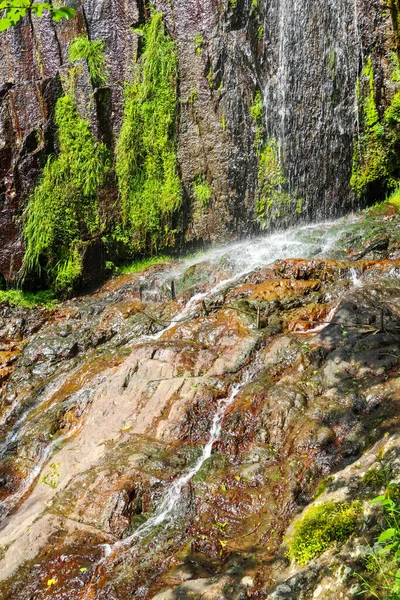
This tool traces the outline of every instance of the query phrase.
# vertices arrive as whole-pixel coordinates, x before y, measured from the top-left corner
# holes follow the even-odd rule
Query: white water
[[[241,388],[245,385],[246,381],[244,383],[234,386],[229,397],[220,400],[211,426],[208,443],[204,447],[201,455],[193,467],[174,482],[157,508],[152,516],[143,524],[129,537],[116,543],[113,548],[117,550],[122,547],[131,546],[132,542],[137,539],[143,539],[157,526],[167,521],[171,522],[181,499],[183,489],[190,480],[196,475],[203,465],[206,460],[211,456],[214,443],[218,441],[220,437],[223,419],[229,406],[233,403]]]

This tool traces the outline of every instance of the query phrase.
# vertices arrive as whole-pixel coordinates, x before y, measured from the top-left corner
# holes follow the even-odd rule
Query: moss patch
[[[202,207],[207,207],[212,197],[212,191],[211,187],[206,180],[204,176],[200,175],[196,177],[193,186],[193,191],[195,200],[199,202]]]
[[[350,181],[352,189],[356,192],[358,197],[365,195],[376,185],[383,190],[391,190],[399,186],[400,176],[400,164],[398,150],[400,142],[400,134],[398,127],[400,120],[400,91],[396,92],[389,106],[381,119],[377,108],[375,96],[374,71],[371,58],[366,63],[361,79],[357,82],[357,94],[359,103],[361,132],[355,139],[354,146],[352,176]],[[394,72],[393,81],[397,81],[398,61],[395,55],[393,62],[393,68]]]
[[[94,41],[90,41],[86,35],[79,35],[72,43],[69,49],[69,60],[74,61],[84,59],[87,61],[89,71],[92,83],[95,87],[101,87],[107,85],[108,79],[107,67],[104,54],[105,44],[103,40]]]
[[[302,519],[295,524],[294,535],[289,544],[288,557],[304,567],[310,560],[319,555],[336,543],[343,543],[356,531],[362,511],[360,503],[354,502],[350,504],[344,503],[340,503],[326,502],[310,509]]]
[[[96,141],[89,127],[89,123],[78,115],[72,91],[57,101],[55,118],[58,129],[60,152],[58,156],[49,158],[35,191],[29,199],[25,213],[23,233],[26,246],[26,251],[23,263],[22,277],[39,276],[56,291],[70,291],[81,274],[81,264],[77,246],[78,242],[98,236],[102,229],[99,212],[98,199],[98,191],[103,184],[110,165],[109,153],[105,145]]]
[[[175,133],[175,127],[177,112],[177,61],[175,44],[165,31],[161,13],[153,12],[150,21],[143,28],[144,53],[134,68],[133,82],[126,86],[125,95],[124,119],[116,150],[116,169],[121,207],[123,233],[135,252],[157,252],[160,248],[173,245],[177,231],[174,227],[174,219],[182,201],[182,192],[177,170],[177,157]]]
[[[0,303],[6,302],[12,306],[27,308],[44,307],[52,309],[56,303],[56,299],[54,293],[50,290],[42,291],[33,293],[20,290],[8,290],[6,291],[0,291]]]
[[[140,259],[136,261],[126,264],[117,267],[116,271],[116,275],[131,274],[143,271],[147,268],[154,265],[161,265],[167,263],[171,261],[171,257],[160,255],[162,256],[155,256],[145,259]]]
[[[256,204],[257,220],[262,230],[265,229],[270,222],[281,217],[288,212],[292,204],[291,196],[284,189],[286,181],[279,158],[279,148],[276,140],[272,138],[260,153],[260,159],[258,177],[258,194]]]

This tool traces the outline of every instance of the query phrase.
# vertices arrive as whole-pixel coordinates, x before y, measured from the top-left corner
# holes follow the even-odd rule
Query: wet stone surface
[[[334,554],[328,552],[305,568],[290,566],[285,554],[291,523],[314,502],[320,481],[327,482],[319,499],[350,500],[360,497],[364,503],[377,492],[374,477],[363,478],[376,464],[377,452],[383,452],[393,477],[400,475],[399,403],[400,289],[397,258],[354,260],[311,255],[309,242],[302,242],[302,260],[282,257],[282,237],[273,237],[207,255],[202,259],[150,268],[143,273],[112,279],[92,295],[69,300],[50,311],[14,309],[4,305],[0,308],[2,391],[0,409],[0,571],[0,597],[5,600],[78,599],[106,600],[157,599],[325,598],[329,588],[340,598],[350,598],[354,579],[337,576],[337,564],[347,573],[359,567],[353,550],[359,535],[373,537],[377,517],[365,512],[365,528]],[[286,235],[286,256],[293,256],[290,243],[305,236],[305,231]],[[175,488],[174,502],[158,522],[160,507]],[[176,281],[177,297],[171,300],[170,279]],[[212,435],[214,441],[209,455],[203,454]],[[173,487],[190,473],[179,489]]]

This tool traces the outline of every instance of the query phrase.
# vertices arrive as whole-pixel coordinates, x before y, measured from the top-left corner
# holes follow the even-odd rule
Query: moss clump
[[[87,62],[92,84],[96,87],[106,86],[108,82],[108,75],[105,57],[104,54],[105,48],[105,44],[103,40],[95,41],[90,41],[86,35],[80,35],[71,43],[69,50],[69,59],[72,61],[76,61],[84,58]]]
[[[57,100],[55,120],[57,125],[60,151],[58,157],[50,157],[44,169],[38,185],[29,199],[24,216],[24,225],[23,232],[26,248],[22,272],[23,279],[31,275],[40,277],[56,291],[70,291],[81,274],[81,265],[77,245],[82,239],[89,239],[99,234],[101,229],[97,196],[99,189],[103,184],[110,165],[108,149],[96,141],[90,129],[88,122],[79,116],[71,93]]]
[[[174,245],[176,232],[173,226],[174,218],[182,203],[182,192],[177,170],[177,157],[175,133],[175,127],[177,112],[177,63],[175,43],[165,32],[161,13],[153,12],[150,21],[143,28],[144,51],[139,62],[135,65],[133,81],[125,87],[124,119],[116,150],[116,169],[121,207],[123,231],[133,248],[133,252],[157,252],[159,248]]]
[[[287,556],[302,566],[306,565],[310,560],[319,555],[336,543],[341,543],[345,541],[356,531],[362,511],[361,506],[359,502],[354,502],[350,504],[344,503],[340,503],[326,502],[310,509],[301,520],[296,523],[293,537],[290,542]]]
[[[199,175],[195,180],[193,187],[193,191],[195,200],[203,207],[207,207],[212,197],[212,190],[210,186],[206,180],[204,176]]]
[[[357,81],[357,95],[359,100],[361,133],[355,140],[352,175],[350,183],[352,188],[359,197],[367,193],[373,185],[377,185],[384,190],[390,190],[398,186],[400,179],[400,164],[398,156],[398,149],[400,142],[400,133],[397,128],[400,121],[400,90],[395,94],[390,105],[381,119],[376,105],[373,62],[369,58],[363,72],[363,81]],[[397,80],[397,67],[394,61],[394,81]]]
[[[43,307],[51,309],[56,305],[56,299],[53,291],[49,290],[42,291],[33,293],[14,289],[15,290],[0,291],[0,303],[6,302],[12,306],[28,308]]]
[[[399,187],[390,194],[386,201],[387,202],[393,205],[397,208],[400,209],[400,187]]]
[[[257,220],[262,229],[266,228],[269,222],[287,212],[292,203],[290,195],[282,189],[286,182],[279,158],[279,149],[276,140],[272,139],[269,142],[260,153],[260,159],[258,177],[258,195],[256,203]]]
[[[257,153],[259,155],[262,136],[263,126],[263,109],[262,96],[260,91],[258,90],[255,95],[253,104],[250,108],[250,115],[252,118],[256,125],[256,131],[255,138],[254,142]]]
[[[154,265],[161,265],[167,263],[171,261],[171,257],[160,255],[162,256],[154,256],[147,259],[141,259],[134,262],[119,266],[116,270],[116,275],[131,274],[143,271],[147,268]]]

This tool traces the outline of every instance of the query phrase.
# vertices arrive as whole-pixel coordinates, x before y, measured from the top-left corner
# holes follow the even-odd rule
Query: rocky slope
[[[1,464],[0,597],[5,600],[88,598],[97,599],[153,598],[158,600],[270,598],[354,598],[359,580],[353,574],[364,570],[360,548],[373,540],[379,511],[370,511],[367,500],[378,493],[383,480],[370,476],[385,465],[394,480],[400,476],[398,456],[399,373],[400,217],[393,208],[359,221],[304,228],[223,248],[196,259],[152,267],[141,273],[113,278],[92,295],[75,298],[50,310],[1,307]],[[285,555],[293,521],[309,508],[319,493],[318,501],[362,501],[363,515],[349,541],[303,567],[291,565]],[[212,455],[199,466],[198,461],[214,430]],[[164,515],[155,520],[166,497],[173,499]],[[199,468],[179,486],[175,484],[197,464]],[[215,427],[218,411],[221,417],[221,431]]]
[[[394,46],[391,13],[377,0],[332,0],[328,2],[301,0],[220,0],[156,0],[153,5],[163,13],[169,33],[177,42],[179,68],[179,113],[177,126],[179,169],[184,195],[181,243],[227,239],[230,234],[239,235],[257,228],[255,209],[258,185],[257,137],[260,133],[264,143],[276,142],[282,171],[281,179],[286,194],[290,194],[298,212],[278,206],[274,210],[275,226],[290,220],[341,214],[355,202],[350,186],[354,131],[358,128],[355,85],[367,57],[372,56],[378,109],[381,115],[393,95],[391,50]],[[48,155],[58,151],[54,120],[55,103],[63,93],[60,79],[68,67],[68,47],[78,33],[87,33],[90,40],[104,40],[110,75],[109,88],[93,89],[86,66],[81,72],[75,97],[80,114],[89,120],[94,133],[113,150],[121,126],[124,81],[130,81],[134,57],[140,49],[139,37],[130,27],[142,24],[150,14],[141,0],[69,0],[79,10],[76,19],[56,25],[45,17],[26,22],[0,37],[0,272],[8,281],[17,278],[24,252],[21,236],[21,215]],[[205,208],[194,196],[194,183],[200,175],[211,189],[211,200]],[[116,197],[115,182],[111,181],[103,195],[104,211],[112,221]],[[252,110],[258,91],[263,107],[256,123]]]

